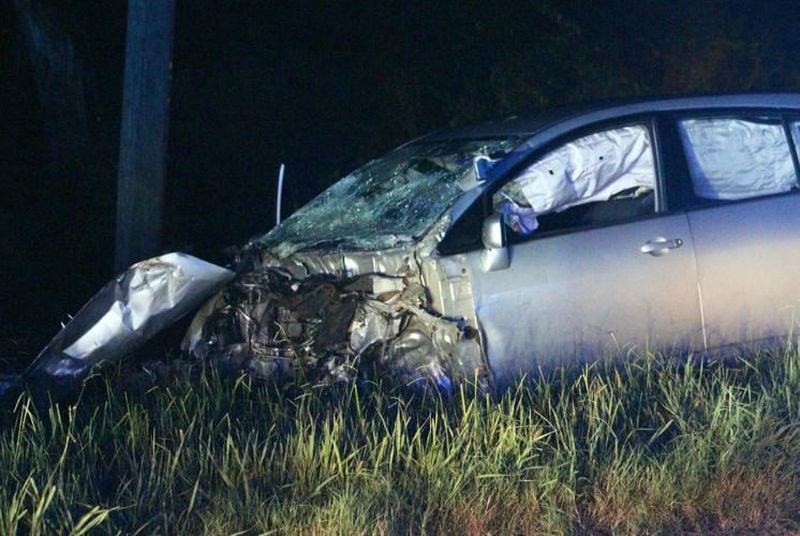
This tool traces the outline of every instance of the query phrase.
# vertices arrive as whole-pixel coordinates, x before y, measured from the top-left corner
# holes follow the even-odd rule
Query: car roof
[[[548,128],[567,122],[585,123],[644,113],[689,110],[726,108],[741,108],[754,109],[763,108],[800,109],[800,93],[758,93],[754,94],[711,95],[659,98],[636,98],[620,100],[611,100],[561,107],[546,108],[459,128],[436,131],[420,138],[415,141],[434,141],[458,139],[483,139],[510,136],[528,137]]]

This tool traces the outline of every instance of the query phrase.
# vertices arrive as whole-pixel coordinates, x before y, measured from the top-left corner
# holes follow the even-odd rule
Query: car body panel
[[[800,310],[800,246],[798,239],[800,228],[800,195],[792,193],[689,211],[688,216],[696,249],[697,267],[709,348],[714,349],[745,342],[782,339],[788,336],[795,328]]]
[[[477,251],[466,255],[471,270],[477,317],[484,336],[488,363],[498,384],[503,386],[522,374],[535,377],[540,370],[548,371],[561,364],[585,361],[602,357],[625,358],[651,350],[682,351],[703,349],[702,325],[691,236],[685,215],[679,214],[542,238],[511,246],[511,264],[507,270],[483,271]],[[684,244],[660,257],[642,253],[641,248],[647,241],[657,237],[679,238]]]

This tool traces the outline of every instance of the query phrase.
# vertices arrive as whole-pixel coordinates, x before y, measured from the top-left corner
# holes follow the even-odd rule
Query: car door
[[[465,254],[471,273],[473,299],[490,367],[499,386],[507,385],[522,374],[535,376],[558,365],[612,357],[625,358],[652,350],[675,351],[703,349],[702,327],[691,233],[685,213],[658,214],[653,201],[644,213],[618,208],[624,203],[644,203],[637,199],[619,199],[613,187],[604,189],[594,172],[607,164],[609,155],[624,167],[630,156],[615,128],[576,138],[536,159],[519,177],[513,177],[500,191],[527,191],[531,207],[550,202],[552,212],[536,217],[535,228],[528,236],[517,237],[509,230],[509,264],[503,269],[487,269],[479,250]],[[653,187],[648,195],[655,196],[657,181],[649,123],[637,125],[644,134],[635,141],[645,166],[617,173],[610,184],[624,186],[652,183]],[[552,178],[561,173],[565,176],[560,187]],[[572,199],[554,199],[569,189]],[[594,184],[594,189],[579,185],[578,174],[584,184]],[[537,186],[549,181],[554,183],[543,188]],[[583,198],[575,199],[577,189]],[[630,173],[639,173],[632,181]],[[517,184],[527,177],[522,187]]]
[[[692,190],[687,212],[696,251],[699,286],[709,349],[735,350],[739,343],[774,343],[785,338],[795,329],[800,311],[800,234],[800,197],[797,193],[796,153],[785,124],[778,114],[755,114],[733,113],[711,116],[689,116],[677,118],[675,125],[685,157]]]

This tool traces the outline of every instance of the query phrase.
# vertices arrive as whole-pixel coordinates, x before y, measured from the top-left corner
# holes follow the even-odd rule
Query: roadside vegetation
[[[135,533],[417,534],[666,533],[790,533],[800,530],[800,353],[792,348],[779,352],[762,352],[729,368],[652,357],[617,369],[603,364],[559,372],[491,400],[465,387],[449,398],[373,385],[342,385],[319,389],[300,385],[266,386],[208,376],[134,395],[105,382],[98,393],[87,390],[75,405],[39,412],[25,395],[3,417],[0,446],[0,534]]]

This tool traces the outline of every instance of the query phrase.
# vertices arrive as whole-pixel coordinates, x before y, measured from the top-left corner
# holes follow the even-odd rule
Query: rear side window
[[[797,178],[785,129],[780,120],[732,118],[718,118],[686,119],[678,122],[678,130],[687,160],[695,196],[701,199],[731,201],[786,192],[797,187]],[[799,131],[794,137],[797,144]],[[792,129],[797,132],[797,124]]]

